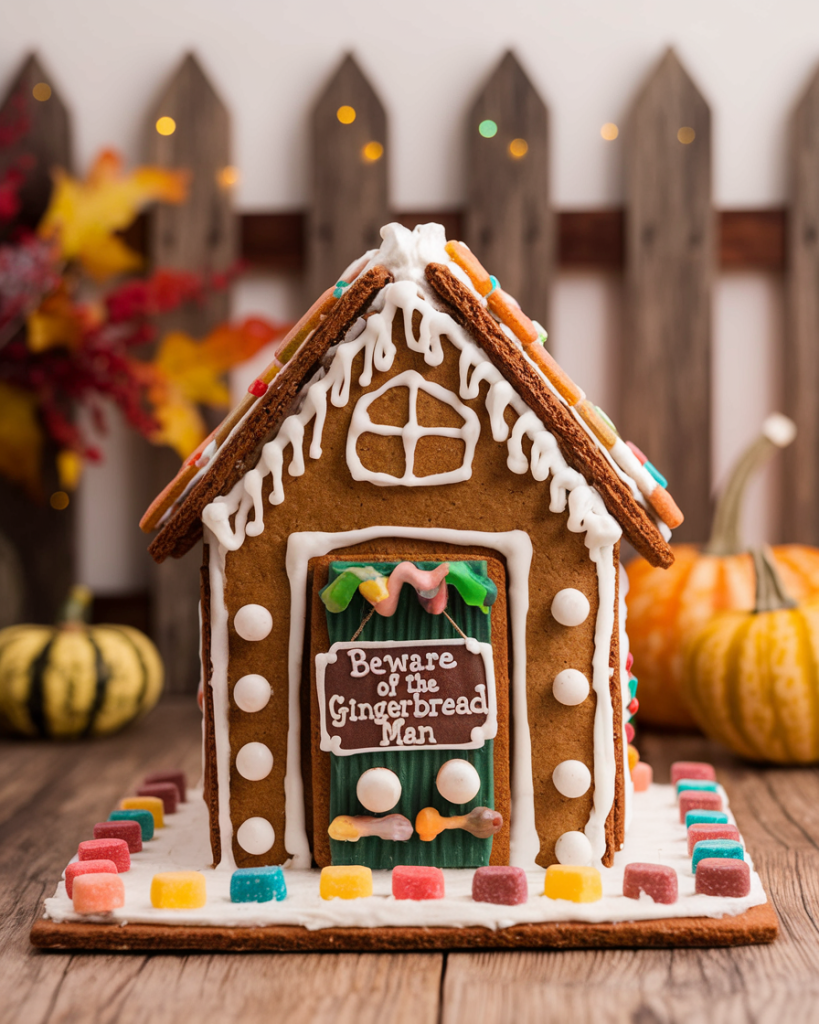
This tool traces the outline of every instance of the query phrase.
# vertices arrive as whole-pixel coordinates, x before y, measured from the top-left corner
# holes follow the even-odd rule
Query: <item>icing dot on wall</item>
[[[402,785],[397,775],[387,768],[379,767],[367,770],[359,777],[356,788],[357,798],[366,809],[374,813],[384,813],[392,809],[399,801],[402,791]]]
[[[591,782],[591,775],[589,769],[583,762],[576,760],[565,760],[557,765],[552,774],[552,780],[559,793],[568,798],[576,798],[585,794],[589,789]]]
[[[562,625],[572,627],[582,624],[588,617],[590,610],[590,605],[587,597],[579,590],[572,588],[566,588],[556,593],[551,606],[551,613],[555,620]]]
[[[236,704],[242,711],[249,713],[257,712],[266,707],[272,694],[271,686],[265,678],[258,674],[249,674],[240,678],[234,686],[233,697]]]
[[[260,781],[268,776],[273,766],[273,755],[269,748],[261,742],[250,742],[241,747],[236,756],[236,769],[242,777],[250,781]]]
[[[463,804],[473,799],[480,790],[480,778],[479,774],[473,765],[464,759],[455,758],[445,762],[438,771],[436,783],[439,792],[444,799],[455,804]]]
[[[555,854],[560,864],[566,865],[587,866],[591,864],[592,858],[591,844],[585,834],[579,831],[569,831],[560,836],[555,845]]]
[[[273,622],[271,613],[265,608],[257,604],[247,604],[239,609],[234,618],[234,626],[239,636],[248,641],[258,641],[266,638],[271,631]]]
[[[251,817],[243,822],[239,827],[236,834],[239,845],[244,851],[252,855],[260,855],[266,853],[273,847],[275,840],[275,833],[273,827],[267,819],[260,817]]]
[[[577,706],[587,699],[590,691],[589,681],[585,675],[576,669],[565,669],[557,674],[553,683],[553,694],[556,700],[567,706]]]

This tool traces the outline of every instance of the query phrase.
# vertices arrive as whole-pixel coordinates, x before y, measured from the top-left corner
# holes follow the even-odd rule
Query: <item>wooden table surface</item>
[[[197,779],[200,765],[200,720],[193,699],[166,701],[143,722],[113,739],[73,745],[3,741],[0,757],[0,1023],[45,1024],[96,1022],[227,1022],[337,1022],[341,1024],[535,1022],[714,1022],[754,1021],[787,1024],[819,1021],[819,775],[816,770],[754,770],[698,738],[644,735],[638,743],[659,781],[668,781],[668,764],[675,759],[706,759],[716,764],[739,824],[780,917],[781,936],[773,945],[720,950],[411,954],[220,954],[213,955],[73,954],[40,952],[29,947],[28,931],[90,824],[105,817],[116,800],[150,770],[179,766]]]

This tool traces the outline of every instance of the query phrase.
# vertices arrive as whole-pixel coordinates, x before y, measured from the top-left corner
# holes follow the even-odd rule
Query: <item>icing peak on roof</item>
[[[411,281],[426,298],[435,295],[425,276],[425,269],[429,263],[443,263],[449,265],[464,283],[469,284],[468,277],[453,264],[446,251],[447,240],[443,226],[436,223],[421,224],[411,230],[394,221],[382,227],[380,232],[382,240],[381,248],[366,254],[369,258],[364,271],[380,265],[386,268],[392,275],[395,281]]]

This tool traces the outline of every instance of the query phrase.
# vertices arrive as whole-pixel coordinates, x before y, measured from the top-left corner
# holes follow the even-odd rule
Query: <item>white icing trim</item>
[[[533,552],[531,540],[526,532],[518,530],[498,533],[389,526],[376,526],[337,533],[309,532],[292,533],[288,539],[286,565],[291,588],[289,660],[290,712],[287,755],[285,846],[294,856],[293,867],[310,867],[310,855],[304,823],[304,807],[300,763],[300,691],[304,632],[307,610],[307,565],[310,558],[323,556],[333,550],[383,538],[429,540],[466,546],[491,548],[501,553],[507,561],[512,649],[512,719],[514,723],[510,864],[531,869],[540,850],[535,821],[533,772],[526,686],[526,623],[529,607],[529,574]]]

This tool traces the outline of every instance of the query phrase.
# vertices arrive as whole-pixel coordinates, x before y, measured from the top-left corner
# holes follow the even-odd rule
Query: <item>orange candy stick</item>
[[[619,437],[597,412],[593,404],[585,398],[575,406],[584,421],[607,450],[611,450]]]
[[[492,282],[489,274],[467,246],[458,241],[450,241],[445,245],[445,250],[452,260],[465,272],[480,295],[485,297],[492,289]]]
[[[671,529],[675,529],[681,525],[684,520],[683,514],[670,494],[666,489],[658,485],[648,498],[652,507],[661,520]]]
[[[476,807],[466,815],[443,817],[435,808],[428,807],[421,810],[416,817],[415,827],[421,841],[432,841],[445,830],[458,828],[463,829],[477,838],[488,838],[498,832],[504,823],[501,813],[485,807]]]

